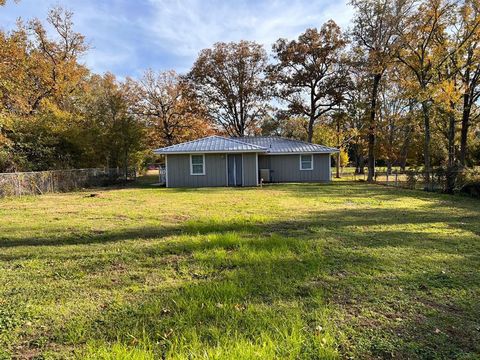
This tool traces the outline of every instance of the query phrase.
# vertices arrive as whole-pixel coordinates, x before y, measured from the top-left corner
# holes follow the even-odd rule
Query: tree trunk
[[[128,149],[126,146],[124,156],[124,163],[125,177],[125,181],[128,181]]]
[[[314,116],[310,116],[307,132],[308,132],[307,137],[307,142],[310,143],[312,142],[313,136],[313,128],[315,120]]]
[[[409,125],[407,125],[405,129],[405,135],[404,142],[401,149],[400,154],[400,159],[399,163],[401,171],[403,172],[405,171],[408,154],[408,151],[410,147],[411,139],[411,134],[413,131],[413,126]]]
[[[336,178],[340,178],[340,169],[341,163],[340,165],[341,156],[340,151],[341,153],[340,144],[340,122],[338,117],[337,116],[336,127],[337,143],[337,147],[339,151],[337,154],[336,160]]]
[[[336,159],[336,178],[340,178],[340,160],[341,156],[340,155],[340,150],[337,154]]]
[[[368,173],[367,182],[374,182],[375,170],[375,153],[374,155],[375,147],[376,125],[376,107],[378,91],[379,86],[382,74],[375,74],[373,79],[372,98],[371,96],[370,115],[369,130],[368,139]]]
[[[307,142],[311,143],[313,138],[313,128],[315,121],[315,115],[316,111],[315,106],[316,105],[315,100],[315,89],[316,88],[312,87],[310,93],[310,113],[308,126],[307,133],[308,131],[307,138]]]
[[[391,175],[392,171],[392,161],[389,159],[387,159],[386,162],[387,167],[387,171],[386,171],[388,175]]]
[[[427,101],[422,101],[422,110],[424,121],[424,153],[425,181],[425,185],[424,190],[428,191],[432,191],[431,182],[431,170],[430,147],[431,138],[430,127],[430,121],[429,106]]]
[[[448,160],[446,176],[446,180],[445,193],[453,194],[455,186],[456,180],[455,152],[455,115],[454,108],[455,108],[454,104],[451,104],[451,112],[449,115],[448,141]]]
[[[364,155],[360,154],[358,142],[358,138],[357,140],[357,142],[352,148],[353,152],[353,156],[355,165],[355,172],[356,174],[360,174],[363,173],[363,163],[362,165],[363,160],[363,156]]]
[[[463,108],[461,126],[461,137],[460,146],[459,163],[463,168],[466,164],[467,146],[467,141],[469,125],[471,107],[470,98],[470,94],[465,92],[464,97]]]
[[[363,156],[359,156],[357,172],[357,174],[364,174],[365,172],[365,168],[364,170],[365,164],[365,158],[364,160]]]

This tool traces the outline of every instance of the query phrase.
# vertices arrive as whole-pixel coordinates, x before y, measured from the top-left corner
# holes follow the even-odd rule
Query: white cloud
[[[92,48],[83,60],[93,71],[101,73],[110,71],[120,76],[137,76],[146,68],[150,67],[157,70],[175,69],[179,72],[188,71],[200,50],[220,41],[254,40],[264,45],[268,51],[272,43],[281,37],[292,39],[296,37],[308,27],[318,27],[331,18],[346,30],[352,16],[352,8],[346,5],[346,0],[134,0],[41,0],[23,0],[17,4],[10,2],[0,10],[0,25],[7,29],[12,28],[18,15],[26,19],[36,17],[45,20],[50,6],[58,4],[74,12],[74,20],[77,30],[85,35]]]
[[[308,27],[318,27],[327,20],[333,19],[344,28],[348,25],[352,14],[351,10],[343,0],[335,2],[325,1],[318,1],[282,0],[261,2],[231,1],[224,2],[199,0],[186,0],[182,1],[168,0],[149,0],[155,10],[151,17],[142,25],[152,33],[159,46],[166,48],[178,55],[191,57],[196,55],[202,48],[209,47],[217,41],[237,41],[241,39],[254,40],[269,47],[278,37],[295,38]]]

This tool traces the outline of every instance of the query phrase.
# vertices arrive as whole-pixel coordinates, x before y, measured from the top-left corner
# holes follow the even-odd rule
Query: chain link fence
[[[480,167],[467,169],[453,169],[438,168],[428,172],[421,170],[412,169],[403,171],[399,170],[385,171],[377,171],[375,174],[375,183],[391,186],[412,189],[417,189],[440,192],[458,192],[463,193],[477,197],[480,197]],[[354,173],[350,175],[354,181],[366,181],[367,178],[366,174],[356,174]]]
[[[0,173],[0,197],[10,196],[33,195],[58,192],[67,192],[82,188],[101,186],[105,186],[119,181],[126,178],[123,170],[116,168],[91,168],[89,169],[82,169],[62,170],[29,172],[7,173]]]

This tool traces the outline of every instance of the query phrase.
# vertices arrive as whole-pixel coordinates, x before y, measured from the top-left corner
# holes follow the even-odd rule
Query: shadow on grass
[[[480,353],[480,306],[474,297],[480,295],[480,279],[476,270],[480,267],[480,216],[473,202],[458,204],[448,201],[455,211],[437,206],[435,202],[417,209],[391,208],[356,209],[347,207],[327,212],[312,212],[303,218],[259,223],[244,221],[190,221],[167,227],[140,227],[110,232],[67,235],[44,239],[28,237],[1,240],[0,248],[40,246],[60,247],[68,245],[98,244],[140,240],[152,241],[139,249],[125,247],[125,251],[135,252],[136,258],[159,259],[175,255],[175,264],[162,265],[154,261],[147,263],[153,273],[156,266],[172,266],[183,283],[161,285],[126,302],[108,304],[96,316],[89,316],[80,335],[71,335],[79,323],[71,322],[53,339],[59,343],[81,344],[92,339],[136,345],[147,337],[160,357],[171,351],[186,354],[202,354],[205,348],[226,347],[237,341],[254,344],[273,343],[277,358],[288,357],[293,349],[306,359],[327,349],[332,354],[340,350],[340,357],[379,358],[437,358],[474,357]],[[328,187],[325,192],[334,196],[351,190],[347,184],[281,187],[278,191],[294,191],[297,196],[318,196],[318,186]],[[19,260],[32,256],[47,259],[50,255],[17,253],[0,254],[4,261]],[[376,196],[398,198],[397,189],[379,189]],[[419,198],[417,192],[401,191],[402,196]],[[372,191],[359,187],[360,198]],[[439,202],[445,201],[445,197],[439,195],[434,198]],[[318,325],[324,329],[325,334],[317,334]],[[68,255],[73,259],[81,249]],[[188,189],[174,191],[202,191]]]
[[[305,217],[279,221],[275,220],[257,223],[249,220],[237,221],[233,220],[222,222],[218,221],[190,220],[175,225],[154,227],[150,226],[130,228],[120,228],[114,231],[101,231],[95,230],[83,232],[65,234],[64,229],[58,229],[58,234],[51,234],[47,237],[20,237],[10,238],[4,233],[0,241],[0,248],[31,246],[58,246],[84,244],[106,243],[139,239],[160,239],[176,235],[204,234],[232,232],[250,233],[254,235],[267,235],[273,233],[289,237],[308,234],[315,238],[317,229],[323,229],[334,232],[339,231],[339,235],[344,233],[355,242],[357,238],[362,241],[356,245],[368,245],[375,246],[408,244],[414,240],[419,240],[414,244],[426,249],[431,245],[455,249],[455,242],[439,241],[427,233],[415,232],[409,229],[408,225],[423,225],[434,226],[438,224],[444,228],[448,237],[448,230],[469,232],[470,238],[465,240],[469,244],[475,244],[478,240],[470,236],[480,236],[480,214],[457,211],[452,213],[451,209],[423,207],[416,210],[387,208],[360,209],[345,207],[346,208],[325,212],[311,212]],[[472,207],[464,207],[457,210],[477,210]]]
[[[278,344],[277,357],[287,356],[294,348],[305,358],[313,358],[315,353],[310,353],[286,334],[293,329],[302,334],[301,344],[311,343],[315,352],[323,345],[334,353],[339,349],[342,356],[394,358],[451,358],[467,354],[478,354],[480,337],[476,328],[480,307],[465,296],[465,291],[479,294],[480,281],[473,271],[461,272],[457,270],[479,267],[478,259],[445,259],[439,268],[434,260],[425,260],[423,266],[425,270],[399,271],[394,261],[407,260],[409,255],[387,256],[345,246],[344,240],[338,240],[333,233],[324,233],[324,241],[319,242],[314,232],[288,238],[275,232],[272,236],[249,237],[248,233],[217,232],[218,236],[202,242],[202,238],[173,244],[158,243],[144,250],[145,256],[155,258],[174,254],[181,258],[177,268],[203,269],[201,273],[182,273],[188,278],[183,285],[167,286],[144,294],[138,299],[122,306],[113,305],[105,310],[100,318],[91,323],[85,339],[95,338],[110,342],[120,341],[127,343],[133,338],[140,339],[148,333],[149,341],[158,344],[158,355],[165,356],[169,352],[203,353],[205,347],[228,347],[232,343],[240,340],[258,344],[258,338]],[[315,331],[318,325],[337,341],[325,344]],[[414,246],[422,242],[415,233],[406,233],[408,245]],[[438,243],[430,248],[423,246],[426,254],[430,250],[439,251]],[[326,309],[331,314],[327,317],[318,316]],[[302,318],[300,324],[291,321],[298,317]],[[212,235],[203,228],[204,235]],[[450,269],[444,275],[442,268]],[[285,229],[284,223],[278,225]]]

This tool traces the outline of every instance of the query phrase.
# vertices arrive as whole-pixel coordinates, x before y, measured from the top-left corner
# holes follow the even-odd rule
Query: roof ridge
[[[282,136],[276,135],[254,135],[252,136],[246,136],[243,138],[251,138],[251,139],[255,138],[272,139],[276,139],[285,140],[291,142],[296,142],[301,143],[307,145],[312,145],[335,149],[332,147],[328,146],[311,142],[309,142],[302,140],[289,137]],[[231,137],[231,139],[237,139],[237,137]]]
[[[223,140],[226,144],[231,143],[230,146],[237,147],[240,145],[247,148],[249,150],[260,150],[264,151],[268,149],[262,146],[245,142],[228,137],[223,136],[214,134],[209,136],[204,137],[176,144],[153,150],[154,152],[159,151],[159,152],[172,151],[176,151],[176,149],[184,147],[186,145],[197,143],[210,139],[214,139]],[[211,140],[214,141],[216,140]]]
[[[262,135],[257,136],[256,135],[252,136],[246,136],[242,138],[281,138],[281,137],[274,135],[270,136]]]
[[[308,145],[314,145],[323,147],[328,148],[335,149],[335,148],[321,144],[307,142],[307,141],[293,139],[279,136],[278,138],[280,138],[284,140],[287,140],[291,142],[299,142]]]
[[[233,138],[231,137],[226,139],[245,145],[256,147],[260,149],[266,149],[266,147],[260,146],[255,144],[251,144],[246,142],[240,141],[242,140],[237,140],[237,138]]]

